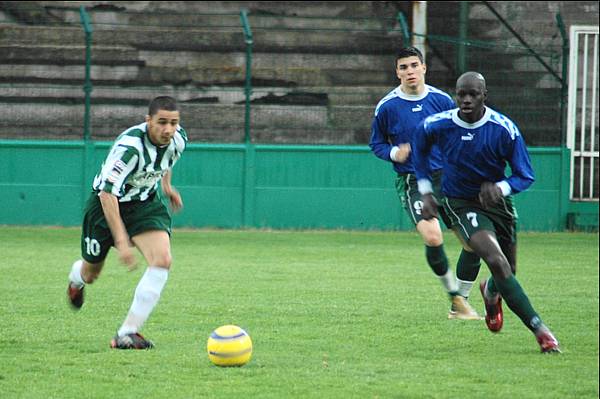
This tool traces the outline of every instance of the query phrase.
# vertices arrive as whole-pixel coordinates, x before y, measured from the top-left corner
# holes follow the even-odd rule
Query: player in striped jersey
[[[476,72],[467,72],[457,79],[456,92],[458,108],[433,115],[425,119],[416,132],[413,141],[415,168],[420,192],[423,196],[423,218],[432,219],[437,212],[438,207],[432,192],[429,158],[433,144],[437,144],[442,153],[443,163],[443,175],[442,190],[445,195],[443,204],[462,240],[476,252],[487,263],[492,275],[487,281],[482,281],[480,287],[486,310],[485,322],[492,332],[499,332],[504,322],[501,304],[502,297],[509,307],[534,334],[543,353],[560,352],[558,341],[541,320],[515,276],[516,268],[516,215],[511,196],[530,187],[534,180],[534,174],[525,143],[516,125],[507,117],[485,106],[487,91],[484,77]],[[511,166],[511,176],[505,177],[506,162]]]
[[[415,129],[424,118],[435,113],[454,108],[455,104],[448,94],[425,83],[426,66],[421,53],[418,49],[411,47],[399,50],[396,60],[396,74],[401,84],[383,98],[377,106],[372,124],[372,132],[369,144],[374,154],[381,159],[392,163],[394,170],[397,174],[396,187],[400,200],[424,242],[426,259],[433,272],[438,276],[451,298],[452,305],[448,318],[480,320],[480,318],[466,300],[479,271],[480,258],[472,252],[463,249],[457,265],[457,278],[450,269],[444,248],[442,231],[438,220],[425,220],[421,214],[422,201],[417,186],[410,150],[410,142]],[[439,155],[432,157],[431,164],[435,171],[436,191],[439,196],[439,184],[441,176],[441,163]],[[441,210],[442,217],[448,228],[450,221]]]
[[[118,136],[100,170],[93,182],[91,195],[86,205],[83,223],[81,244],[82,258],[74,263],[69,275],[68,296],[74,308],[79,309],[83,304],[84,285],[93,283],[99,276],[111,245],[116,248],[120,261],[132,271],[136,266],[136,258],[130,246],[136,246],[149,264],[136,289],[128,315],[111,342],[111,348],[126,349],[148,349],[153,347],[152,342],[144,338],[139,331],[156,305],[166,282],[171,264],[170,238],[172,222],[171,213],[166,203],[167,199],[173,211],[181,210],[183,204],[180,194],[171,184],[171,170],[186,148],[187,134],[179,124],[180,116],[177,103],[174,98],[163,96],[152,100],[144,123],[131,127]]]

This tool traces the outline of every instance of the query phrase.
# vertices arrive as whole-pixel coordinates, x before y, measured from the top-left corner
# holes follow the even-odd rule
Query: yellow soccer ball
[[[209,337],[207,343],[207,350],[210,361],[214,364],[221,367],[236,366],[242,366],[250,361],[253,347],[250,336],[240,327],[233,325],[224,325],[214,330]]]

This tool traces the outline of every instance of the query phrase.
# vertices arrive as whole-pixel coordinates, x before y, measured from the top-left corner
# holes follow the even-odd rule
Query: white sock
[[[457,279],[458,283],[458,294],[466,298],[470,297],[469,296],[474,283],[473,281],[467,281],[459,279]]]
[[[455,293],[458,291],[458,287],[457,280],[454,274],[451,269],[447,269],[449,270],[442,276],[438,276],[443,285],[449,294],[450,293]]]
[[[132,304],[128,314],[122,326],[118,331],[118,336],[123,336],[128,334],[137,333],[141,328],[158,302],[161,293],[166,283],[168,276],[168,269],[153,266],[149,266],[137,286]]]
[[[83,261],[81,260],[77,260],[72,266],[71,273],[70,271],[69,277],[70,283],[77,288],[81,288],[85,286],[85,282],[82,277],[81,274],[81,269],[83,265]]]

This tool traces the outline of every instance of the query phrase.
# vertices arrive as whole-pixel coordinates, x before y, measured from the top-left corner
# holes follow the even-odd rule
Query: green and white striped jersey
[[[142,123],[126,130],[118,136],[101,168],[100,172],[94,177],[93,188],[96,192],[103,191],[111,193],[119,198],[119,202],[127,202],[135,200],[144,201],[157,190],[159,181],[174,165],[181,156],[186,147],[187,139],[187,134],[183,128],[178,125],[175,133],[169,145],[162,147],[157,147],[150,141],[147,131],[147,123]]]

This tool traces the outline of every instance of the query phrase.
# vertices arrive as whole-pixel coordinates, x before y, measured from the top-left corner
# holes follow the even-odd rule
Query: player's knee
[[[422,238],[424,242],[427,246],[435,247],[439,246],[443,244],[443,239],[442,232],[438,222],[436,218],[431,220],[420,220],[416,227]]]
[[[423,234],[423,239],[426,245],[431,247],[435,247],[439,246],[443,244],[443,238],[441,232],[432,231],[428,231]]]
[[[164,268],[169,270],[172,262],[172,258],[170,253],[165,253],[163,254],[158,254],[155,258],[153,263],[151,264],[154,266]]]
[[[502,254],[498,253],[499,254],[493,254],[485,258],[485,260],[492,272],[495,277],[505,278],[509,277],[512,273],[511,267],[507,260]]]

